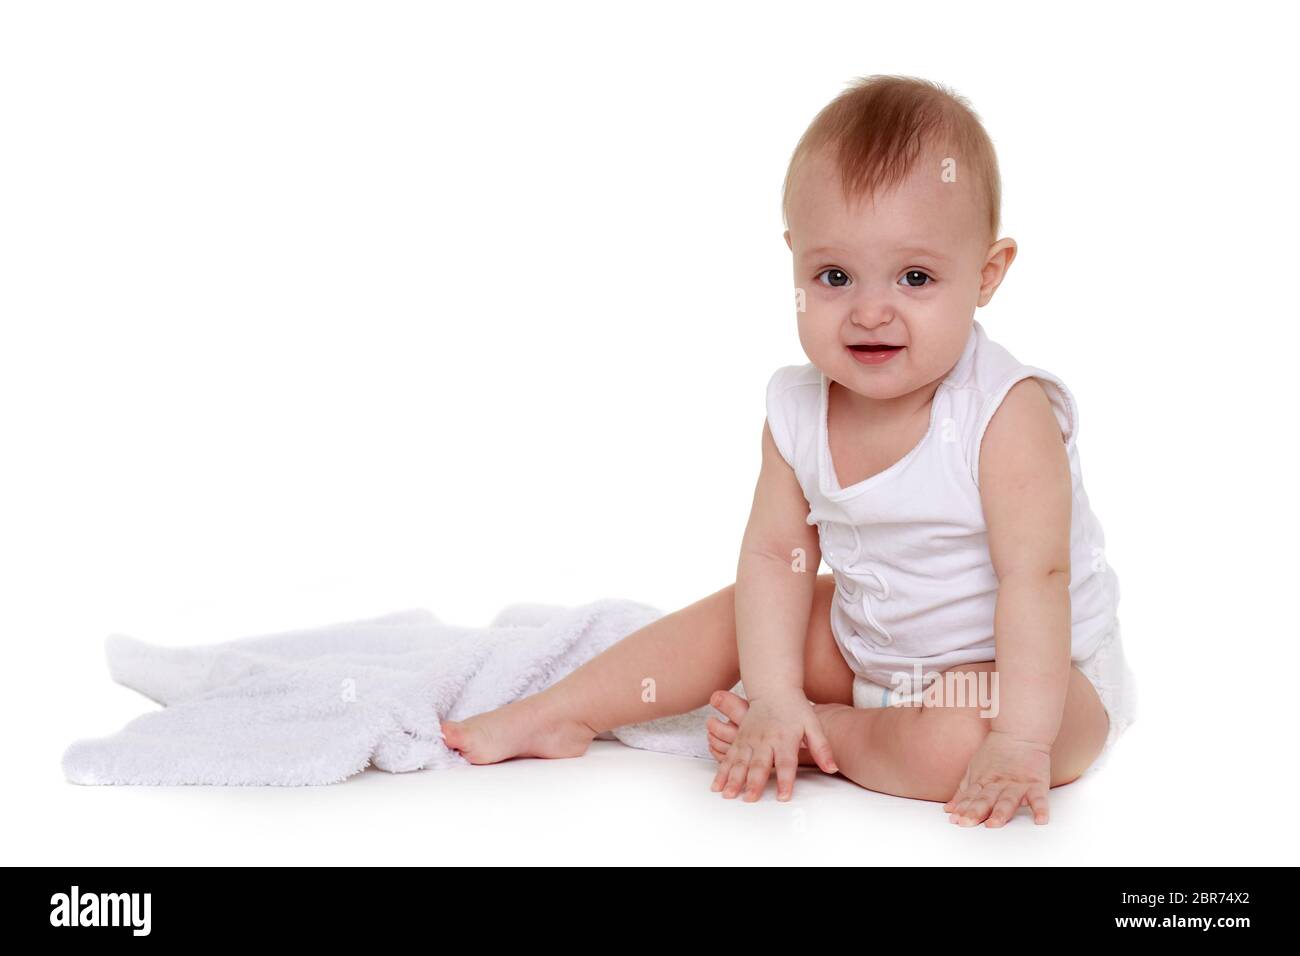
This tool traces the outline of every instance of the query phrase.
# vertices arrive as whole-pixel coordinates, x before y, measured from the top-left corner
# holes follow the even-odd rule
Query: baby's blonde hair
[[[988,134],[968,101],[943,85],[914,77],[891,75],[873,75],[857,79],[817,114],[794,149],[782,189],[782,220],[787,229],[791,186],[801,161],[825,147],[831,149],[840,174],[846,202],[891,188],[907,177],[922,152],[934,148],[943,158],[955,158],[959,177],[975,177],[987,204],[990,239],[996,238],[1000,225],[1001,185],[996,153]]]

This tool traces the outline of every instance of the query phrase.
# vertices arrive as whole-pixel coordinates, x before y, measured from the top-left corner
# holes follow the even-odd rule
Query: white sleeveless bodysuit
[[[1103,533],[1084,492],[1077,447],[1078,415],[1072,394],[1055,375],[1019,362],[974,323],[963,354],[934,394],[928,432],[908,454],[886,470],[846,488],[840,488],[831,461],[826,425],[829,380],[812,364],[778,368],[767,385],[767,419],[775,445],[795,473],[810,507],[806,522],[817,525],[822,556],[832,570],[836,587],[831,609],[831,631],[845,659],[858,677],[885,687],[898,684],[894,675],[939,672],[958,665],[995,659],[994,614],[998,583],[991,561],[978,483],[980,441],[996,409],[1012,386],[1028,376],[1038,379],[1049,397],[1067,446],[1073,489],[1071,543],[1072,658],[1097,687],[1112,720],[1108,745],[1134,717],[1130,675],[1118,645],[1118,581],[1105,559]]]

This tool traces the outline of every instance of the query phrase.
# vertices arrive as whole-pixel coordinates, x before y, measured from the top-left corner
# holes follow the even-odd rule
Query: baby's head
[[[787,171],[782,202],[785,238],[793,253],[800,341],[810,361],[833,380],[862,395],[878,399],[899,397],[943,378],[959,359],[974,321],[974,309],[989,302],[1017,251],[1013,239],[996,240],[1000,217],[1000,180],[995,150],[980,121],[965,100],[937,84],[909,77],[871,76],[856,83],[822,109],[798,143]],[[867,344],[897,346],[891,350],[865,350]]]

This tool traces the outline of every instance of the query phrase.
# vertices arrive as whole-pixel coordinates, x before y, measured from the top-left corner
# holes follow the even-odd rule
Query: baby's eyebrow
[[[907,246],[898,250],[899,254],[910,255],[920,255],[929,257],[939,261],[945,262],[949,261],[946,257],[934,250],[921,246]]]
[[[834,254],[841,251],[839,248],[831,246],[823,246],[807,250],[803,253],[805,257],[814,257]]]

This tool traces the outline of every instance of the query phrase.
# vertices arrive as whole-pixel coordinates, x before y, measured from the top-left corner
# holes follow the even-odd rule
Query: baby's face
[[[972,328],[975,308],[988,302],[1015,254],[1015,242],[1006,238],[990,245],[986,212],[973,177],[964,178],[958,165],[955,182],[944,182],[941,155],[922,159],[900,186],[886,194],[846,205],[833,161],[825,154],[806,158],[793,181],[786,239],[793,253],[795,286],[803,291],[803,311],[798,314],[799,338],[810,361],[831,379],[861,395],[882,400],[903,396],[945,377],[959,359]],[[864,344],[896,346],[889,350],[853,349]]]

